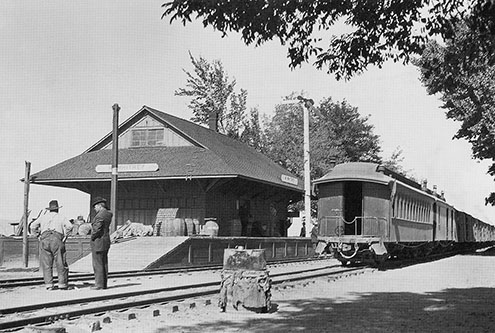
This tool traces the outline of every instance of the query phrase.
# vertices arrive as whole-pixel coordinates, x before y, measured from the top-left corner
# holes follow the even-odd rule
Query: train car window
[[[407,198],[407,213],[406,217],[409,221],[411,218],[411,199]]]

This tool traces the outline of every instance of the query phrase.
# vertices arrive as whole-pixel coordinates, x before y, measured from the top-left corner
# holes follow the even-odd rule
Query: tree
[[[226,73],[220,60],[215,60],[211,63],[201,57],[197,60],[189,53],[190,58],[194,68],[194,74],[184,70],[188,78],[186,84],[186,88],[181,88],[176,91],[174,95],[192,97],[189,107],[193,112],[194,115],[191,120],[201,124],[207,124],[209,119],[213,114],[218,117],[219,132],[237,139],[241,136],[242,130],[239,126],[243,123],[245,115],[246,105],[247,91],[242,89],[237,95],[233,90],[236,84],[235,80],[230,81],[227,73]],[[227,106],[230,99],[230,107]]]
[[[296,104],[280,104],[275,106],[275,111],[273,117],[265,123],[266,151],[267,156],[290,172],[297,175],[302,176],[303,164],[303,113],[300,105]],[[294,93],[286,98],[288,100],[294,99]]]
[[[333,102],[331,98],[325,98],[315,110],[314,131],[312,147],[314,145],[312,161],[313,159],[315,163],[315,176],[320,177],[329,171],[329,163],[332,157],[331,154],[338,162],[374,162],[378,163],[382,160],[378,155],[381,149],[379,143],[379,136],[373,133],[374,126],[368,123],[368,116],[361,116],[357,108],[350,105],[345,101],[339,102]]]
[[[409,62],[412,55],[417,55],[421,53],[430,37],[437,36],[448,39],[454,34],[456,24],[460,21],[469,21],[487,43],[493,43],[492,38],[495,34],[495,6],[493,0],[365,0],[343,1],[321,0],[314,1],[286,0],[275,1],[265,0],[238,1],[230,0],[202,1],[192,0],[177,0],[163,4],[164,10],[162,17],[170,16],[170,22],[178,20],[185,25],[194,18],[201,20],[204,26],[211,26],[225,35],[232,31],[241,33],[241,38],[247,45],[252,44],[258,46],[269,40],[278,39],[282,45],[288,44],[288,56],[290,60],[290,66],[294,68],[315,58],[314,65],[320,69],[326,67],[328,72],[334,74],[337,79],[343,78],[348,79],[357,73],[363,72],[369,65],[381,66],[386,60]],[[352,31],[332,36],[326,40],[317,33],[328,30],[336,24],[344,22]]]
[[[436,42],[429,43],[422,56],[413,62],[419,67],[421,74],[421,79],[429,94],[439,94],[446,110],[446,117],[462,123],[454,138],[467,140],[472,146],[473,157],[480,160],[487,159],[495,160],[495,49],[492,45],[484,43],[484,39],[479,34],[479,30],[465,22],[458,25],[455,35],[443,45]],[[491,193],[485,202],[495,205],[495,193]],[[489,169],[489,174],[495,177],[495,162]]]
[[[417,181],[415,177],[411,174],[412,170],[408,169],[408,170],[405,169],[402,164],[404,160],[403,153],[403,151],[400,147],[396,147],[396,148],[388,159],[384,159],[381,164],[387,168],[406,177],[415,181]]]
[[[373,133],[373,126],[367,123],[368,118],[360,116],[357,108],[351,106],[345,101],[338,103],[332,102],[331,98],[326,98],[318,106],[311,108],[310,117],[310,129],[311,175],[312,179],[321,177],[331,169],[330,163],[333,158],[337,162],[358,161],[381,162],[378,154],[380,150],[379,137]],[[276,106],[274,117],[266,126],[267,152],[268,156],[294,174],[302,176],[304,167],[303,154],[303,110],[301,104],[280,104]],[[293,93],[285,98],[292,101],[297,94]]]
[[[249,146],[253,148],[262,153],[266,153],[266,138],[261,126],[260,119],[259,110],[256,108],[251,108],[249,118],[245,120],[244,125],[243,124],[244,129],[239,139],[239,141],[246,143]]]

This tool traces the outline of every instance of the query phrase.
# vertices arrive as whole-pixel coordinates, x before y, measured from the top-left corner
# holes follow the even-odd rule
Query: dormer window
[[[154,129],[148,128],[144,129],[136,129],[132,130],[131,147],[140,147],[159,146],[163,146],[164,142],[164,128],[156,128]]]

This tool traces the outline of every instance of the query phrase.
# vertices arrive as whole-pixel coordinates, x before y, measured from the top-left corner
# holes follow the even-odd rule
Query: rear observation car
[[[429,190],[417,183],[380,165],[372,163],[345,163],[336,165],[333,170],[321,178],[314,181],[315,188],[318,198],[319,242],[323,242],[343,264],[359,261],[371,261],[379,263],[391,256],[412,255],[426,255],[432,250],[434,241],[444,241],[443,245],[447,246],[456,239],[455,216],[455,209],[446,203],[443,197]]]

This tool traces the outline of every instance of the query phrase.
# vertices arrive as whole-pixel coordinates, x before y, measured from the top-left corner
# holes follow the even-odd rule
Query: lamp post
[[[310,158],[309,135],[309,109],[314,107],[314,102],[312,99],[308,99],[298,95],[297,100],[286,100],[281,104],[302,104],[303,108],[303,116],[304,138],[303,146],[304,156],[304,193],[305,221],[308,227],[311,222],[311,190],[310,167]]]

